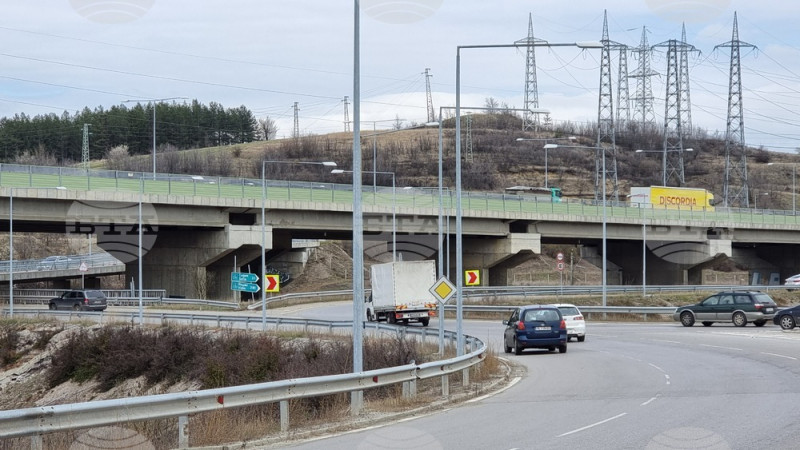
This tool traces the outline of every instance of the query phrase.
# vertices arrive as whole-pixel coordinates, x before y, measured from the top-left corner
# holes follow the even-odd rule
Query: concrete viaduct
[[[96,236],[99,245],[126,264],[126,279],[138,280],[139,222],[142,226],[143,282],[145,289],[165,289],[168,294],[190,297],[231,298],[230,275],[233,270],[259,272],[263,235],[268,266],[300,264],[304,253],[293,247],[293,242],[306,239],[350,240],[352,231],[352,193],[349,185],[291,182],[267,182],[265,206],[267,216],[262,228],[261,215],[263,192],[260,180],[173,176],[148,179],[148,174],[121,172],[28,167],[26,171],[10,171],[0,166],[0,231],[9,232],[9,200],[13,198],[13,232],[54,232]],[[699,211],[646,209],[617,204],[606,206],[608,284],[640,283],[644,262],[648,284],[701,284],[701,270],[720,258],[732,258],[759,276],[755,284],[777,280],[800,271],[797,248],[800,239],[800,219],[781,210],[758,214],[750,210]],[[476,193],[463,194],[463,268],[483,270],[483,284],[507,285],[507,271],[541,252],[542,244],[557,243],[580,245],[584,256],[600,266],[603,215],[601,206],[584,201],[552,203],[525,196]],[[396,250],[403,259],[438,259],[439,197],[432,190],[379,188],[377,192],[365,191],[363,201],[366,256],[382,261],[391,260],[393,233],[397,243]],[[450,249],[451,272],[455,265],[454,224],[453,201],[446,197],[443,250]],[[42,175],[35,170],[51,169]]]

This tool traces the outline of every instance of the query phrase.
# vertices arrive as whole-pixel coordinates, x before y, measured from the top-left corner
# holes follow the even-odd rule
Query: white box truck
[[[431,317],[435,317],[437,305],[436,299],[429,290],[436,281],[436,269],[435,262],[431,260],[422,261],[403,261],[371,265],[371,293],[366,302],[366,313],[368,321],[386,321],[393,324],[398,323],[406,324],[412,321],[416,321],[427,327]]]

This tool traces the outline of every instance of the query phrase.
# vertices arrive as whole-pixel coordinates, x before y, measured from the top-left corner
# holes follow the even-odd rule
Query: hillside
[[[512,185],[545,186],[545,162],[548,168],[547,185],[560,187],[565,197],[594,198],[595,150],[584,148],[560,148],[543,151],[544,142],[519,142],[517,138],[549,140],[576,137],[568,145],[593,147],[596,142],[596,130],[590,127],[567,124],[538,132],[522,132],[520,119],[504,114],[475,114],[471,116],[471,137],[462,125],[462,186],[465,190],[501,192]],[[280,161],[266,164],[266,177],[270,179],[348,183],[347,176],[332,174],[323,166],[290,164],[297,161],[335,161],[339,167],[348,170],[352,167],[352,133],[332,133],[325,135],[312,135],[294,139],[262,141],[192,150],[177,151],[167,146],[158,150],[158,172],[182,173],[261,178],[261,160]],[[365,186],[373,183],[371,171],[395,173],[397,187],[430,187],[438,185],[438,127],[371,132],[362,130],[362,156]],[[656,132],[645,134],[631,130],[617,133],[616,169],[621,202],[633,186],[662,185],[662,137]],[[792,209],[792,164],[800,163],[797,155],[750,148],[748,152],[748,173],[751,189],[751,200],[756,195],[759,208]],[[723,192],[725,160],[725,143],[718,138],[697,129],[691,136],[685,137],[683,147],[692,150],[684,153],[686,186],[709,189],[720,199]],[[443,184],[453,189],[455,177],[453,118],[443,122]],[[152,168],[149,156],[122,156],[118,154],[92,164],[98,168],[148,171]],[[378,185],[391,186],[391,177],[379,174],[376,178]],[[609,157],[607,162],[609,177],[613,177],[613,158]]]

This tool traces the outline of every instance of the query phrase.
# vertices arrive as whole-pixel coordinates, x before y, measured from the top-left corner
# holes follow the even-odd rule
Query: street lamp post
[[[792,207],[793,215],[796,215],[796,173],[797,163],[777,163],[771,162],[766,165],[792,165]]]
[[[600,150],[602,153],[602,159],[601,170],[603,174],[602,183],[602,306],[607,306],[607,207],[606,186],[607,182],[606,163],[606,147],[578,146],[565,146],[554,144],[556,148],[580,148],[594,150]]]
[[[148,103],[153,104],[153,116],[152,139],[152,165],[153,179],[157,178],[156,177],[156,150],[157,146],[156,137],[156,112],[157,102],[162,102],[172,100],[180,100],[187,99],[187,97],[169,97],[171,98],[148,99]],[[137,103],[141,100],[126,100],[122,103],[137,102]]]
[[[376,172],[368,171],[364,171],[368,173],[372,172],[375,175],[380,174],[391,175],[392,179],[392,194],[393,198],[392,205],[392,261],[397,262],[396,253],[396,236],[397,232],[396,223],[396,194],[395,173],[393,172],[380,171]],[[330,172],[334,174],[351,173],[354,171],[350,171],[341,169],[334,169]]]
[[[557,47],[603,48],[603,44],[599,42],[549,43],[542,41],[527,41],[513,44],[494,44],[457,46],[456,65],[456,85],[455,89],[456,103],[455,145],[456,149],[455,159],[456,185],[456,267],[457,337],[457,355],[464,355],[463,326],[463,266],[462,249],[463,245],[462,234],[462,214],[461,201],[462,197],[461,152],[461,127],[460,123],[461,115],[461,49],[514,48],[538,46]]]
[[[636,149],[635,152],[640,154],[645,153],[658,153],[662,155],[662,186],[667,186],[667,163],[666,165],[667,157],[667,151],[680,151],[682,150],[650,150]],[[687,152],[693,152],[693,148],[687,148],[681,151]]]
[[[546,143],[543,147],[545,154],[545,188],[549,188],[548,179],[548,149],[557,148],[557,145],[550,143]],[[544,138],[540,139],[536,138],[518,138],[515,140],[519,142],[528,141],[535,141],[542,142],[540,141],[548,142],[552,140],[568,139],[573,142],[577,137],[571,136],[567,138]]]
[[[266,182],[265,169],[267,164],[293,164],[320,165],[328,167],[335,167],[337,163],[330,161],[317,162],[315,161],[288,161],[262,160],[261,185],[262,183],[261,219],[261,233],[262,237],[261,252],[261,274],[260,278],[262,282],[261,290],[262,296],[262,330],[266,330],[266,293],[264,287],[264,283],[263,279],[266,272],[266,265],[265,261],[266,255],[266,226],[265,226],[267,186]]]

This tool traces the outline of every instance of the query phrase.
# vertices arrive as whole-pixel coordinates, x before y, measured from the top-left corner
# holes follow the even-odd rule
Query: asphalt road
[[[800,331],[783,331],[777,326],[735,328],[731,325],[685,328],[676,323],[588,323],[586,342],[571,341],[566,354],[529,351],[519,356],[502,354],[501,341],[503,325],[498,321],[465,321],[464,332],[484,339],[503,356],[524,365],[528,372],[507,390],[445,411],[388,425],[311,441],[290,443],[283,448],[314,449],[521,449],[558,448],[585,449],[797,449],[800,418]],[[280,315],[346,320],[352,313],[347,304],[305,305],[280,311]],[[446,321],[447,329],[455,329],[455,322]],[[433,320],[430,326],[435,329],[439,325]]]

